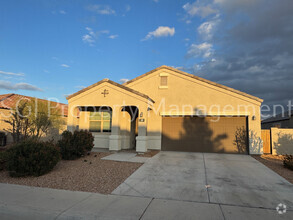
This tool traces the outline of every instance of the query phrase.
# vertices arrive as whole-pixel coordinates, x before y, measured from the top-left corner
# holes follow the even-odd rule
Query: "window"
[[[166,76],[161,76],[160,79],[161,77],[160,86],[168,86],[168,77]]]
[[[100,112],[90,112],[90,114],[89,131],[94,132],[103,132],[108,133],[106,132],[111,132],[111,112],[107,111],[102,111]]]

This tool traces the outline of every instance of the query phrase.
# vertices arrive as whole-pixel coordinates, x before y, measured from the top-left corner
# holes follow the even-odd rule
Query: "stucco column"
[[[147,111],[146,109],[139,112],[138,121],[138,135],[136,138],[136,151],[142,153],[147,151]]]
[[[257,108],[257,110],[255,113],[255,114],[249,116],[248,119],[249,137],[249,154],[257,154],[255,155],[263,154],[263,142],[261,138],[261,123],[260,108]]]
[[[109,137],[109,150],[112,151],[117,151],[121,150],[121,145],[120,128],[119,118],[120,114],[120,108],[117,107],[112,109],[112,121],[111,134]]]
[[[78,107],[70,104],[68,106],[68,113],[67,126],[67,130],[73,132],[78,129],[78,124],[79,126],[78,119]]]

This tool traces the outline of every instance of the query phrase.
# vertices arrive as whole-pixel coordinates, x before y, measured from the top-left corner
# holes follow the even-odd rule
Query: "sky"
[[[122,83],[162,65],[167,65],[262,98],[267,105],[279,104],[286,105],[293,98],[293,0],[207,0],[203,1],[173,0],[107,0],[10,0],[0,2],[0,93],[15,93],[44,98],[55,98],[67,104],[66,96],[105,78]]]

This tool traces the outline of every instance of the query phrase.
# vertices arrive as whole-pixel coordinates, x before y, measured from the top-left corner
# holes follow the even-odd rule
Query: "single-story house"
[[[118,151],[122,149],[134,149],[138,152],[145,152],[150,149],[172,151],[203,152],[229,153],[262,154],[261,127],[260,106],[263,100],[253,96],[225,86],[210,81],[168,66],[161,66],[123,84],[119,84],[108,79],[104,79],[67,97],[68,101],[68,130],[87,129],[91,131],[95,137],[94,144],[96,148],[107,148],[114,151]]]
[[[273,127],[280,128],[293,128],[293,119],[292,114],[293,116],[293,110],[289,111],[287,111],[276,115],[263,120],[261,123],[262,130],[263,129],[269,129]]]
[[[60,109],[60,112],[64,121],[65,126],[67,122],[67,117],[68,111],[67,104],[60,103],[58,102],[50,101],[33,97],[21,95],[19,94],[9,93],[11,94],[1,94],[0,97],[0,132],[4,132],[6,134],[7,138],[7,144],[9,144],[13,142],[13,140],[12,136],[9,131],[10,129],[11,131],[11,125],[5,122],[4,120],[9,120],[9,117],[10,119],[12,113],[21,100],[36,100],[42,102],[49,102],[51,108],[56,108]],[[48,135],[47,138],[49,139],[54,136],[51,135]],[[58,133],[59,133],[67,128],[62,128]],[[54,131],[54,134],[55,136],[55,133],[58,131]]]

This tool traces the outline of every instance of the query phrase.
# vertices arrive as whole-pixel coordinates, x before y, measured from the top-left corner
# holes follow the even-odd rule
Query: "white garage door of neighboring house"
[[[247,117],[198,117],[186,116],[182,117],[174,116],[166,116],[162,118],[162,150],[169,151],[203,152],[220,153],[229,153],[248,154],[248,142],[247,121]]]

